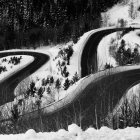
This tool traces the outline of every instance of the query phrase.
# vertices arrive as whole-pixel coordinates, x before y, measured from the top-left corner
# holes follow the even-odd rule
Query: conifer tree
[[[45,81],[45,85],[49,84],[50,82],[50,80],[48,76],[47,79]]]
[[[51,94],[51,89],[49,85],[47,88],[47,93],[50,94]]]
[[[78,73],[76,72],[73,77],[72,79],[75,84],[79,79]]]
[[[53,84],[54,83],[54,79],[52,75],[50,78],[50,84]]]
[[[69,88],[70,84],[70,82],[68,78],[65,80],[64,86],[64,90],[67,90]]]
[[[35,82],[33,80],[30,84],[29,91],[30,89],[30,95],[34,97],[34,95],[36,91]]]
[[[42,81],[42,86],[45,86],[45,78],[43,78]]]
[[[135,48],[133,54],[132,52],[133,60],[134,65],[135,64],[140,63],[140,56],[139,52],[137,48]]]
[[[114,67],[110,64],[106,63],[104,67],[106,68],[104,69],[109,69]]]
[[[61,80],[60,82],[59,77],[56,81],[55,86],[58,92],[58,101],[59,99],[59,91],[61,87]]]
[[[62,74],[64,77],[68,77],[69,73],[67,70],[67,68],[68,67],[64,66]]]
[[[65,49],[65,51],[67,55],[67,65],[71,64],[70,63],[70,58],[73,54],[74,50],[73,51],[72,45],[69,45],[68,48]]]
[[[38,90],[37,94],[38,94],[40,100],[43,96],[43,92],[44,92],[42,87],[41,86]]]

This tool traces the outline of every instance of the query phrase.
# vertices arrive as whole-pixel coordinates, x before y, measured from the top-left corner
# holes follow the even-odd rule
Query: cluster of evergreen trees
[[[15,57],[10,57],[10,58],[9,62],[6,58],[2,59],[2,62],[8,62],[9,65],[9,63],[15,65],[19,64],[22,58],[21,56],[19,57],[17,57],[13,56]],[[7,70],[6,66],[0,66],[0,74],[3,72],[7,71]]]
[[[55,80],[54,81],[54,77],[53,76],[45,78],[42,79],[41,87],[39,87],[39,89],[36,88],[35,83],[34,81],[31,81],[29,85],[29,86],[24,94],[25,98],[28,98],[29,96],[34,97],[37,95],[40,100],[41,100],[42,96],[43,98],[43,93],[44,93],[46,89],[47,94],[55,94],[51,92],[54,92],[54,87],[57,90],[58,94],[59,97],[59,91],[62,87],[65,91],[66,90],[72,85],[78,81],[80,79],[77,73],[77,71],[72,78],[71,80],[67,78],[65,79],[64,83],[61,82],[63,81],[59,78]]]
[[[12,56],[8,62],[8,65],[10,63],[14,65],[17,65],[21,62],[22,56],[18,57],[14,56],[13,58]]]
[[[57,61],[56,67],[58,67],[58,69],[61,73],[61,75],[65,78],[69,76],[69,73],[67,69],[67,65],[70,65],[70,59],[74,52],[72,45],[73,46],[73,44],[71,45],[67,45],[69,46],[65,48],[61,48],[59,52],[58,51],[58,55],[55,57],[54,62],[58,57],[58,63]]]
[[[122,40],[120,45],[116,53],[115,54],[115,58],[118,64],[121,66],[129,64],[135,64],[140,63],[140,55],[138,50],[139,46],[137,43],[137,45],[134,49],[133,52],[130,48],[126,49],[125,47],[126,45],[125,40]]]
[[[15,65],[19,64],[22,58],[21,56],[19,57],[17,57],[13,56],[15,57],[10,57],[10,58],[9,62],[6,58],[2,59],[2,64],[4,62],[8,62],[8,65],[10,63],[14,65]],[[6,66],[0,66],[0,74],[3,72],[7,71],[7,70]]]
[[[11,59],[9,61],[7,58],[3,58],[2,60],[2,64],[4,62],[8,62],[6,63],[15,65],[19,64],[21,62],[22,56],[18,57],[14,56],[9,58]]]
[[[78,37],[88,30],[99,27],[100,23],[100,12],[102,12],[116,3],[121,0],[63,0],[13,0],[1,0],[0,3],[1,6],[0,11],[0,50],[7,49],[25,47],[32,46],[34,47],[40,44],[48,44],[52,42],[55,43],[67,41],[70,39],[76,41]]]
[[[131,44],[125,41],[123,38],[125,34],[130,33],[128,32],[135,30],[131,27],[127,29],[126,29],[121,32],[117,32],[117,33],[115,38],[111,38],[109,50],[110,55],[114,58],[119,66],[122,66],[130,64],[136,64],[140,63],[140,55],[139,51],[140,45],[136,43],[135,44]],[[105,68],[109,68],[110,66],[109,67],[106,63]]]

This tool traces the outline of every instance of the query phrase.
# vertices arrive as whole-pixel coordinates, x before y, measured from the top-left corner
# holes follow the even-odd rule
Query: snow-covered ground
[[[12,135],[14,134],[6,135],[0,135],[0,139],[3,140],[39,140],[140,140],[140,128],[136,128],[130,127],[123,129],[121,129],[113,130],[106,127],[100,127],[102,128],[97,130],[91,127],[84,131],[78,126],[76,124],[72,124],[68,126],[68,130],[62,129],[61,129],[56,132],[42,132],[36,133],[33,129],[29,129],[25,134],[20,134]]]
[[[0,75],[0,79],[1,81],[4,77],[8,77],[7,76],[12,74],[16,71],[20,71],[18,70],[22,69],[28,65],[32,62],[33,62],[34,58],[31,56],[23,55],[16,55],[17,58],[20,58],[20,56],[22,57],[19,64],[15,65],[11,63],[9,63],[10,59],[15,56],[10,56],[4,57],[0,59],[0,66],[5,67],[6,67],[6,71],[5,72],[1,72]],[[7,59],[6,62],[2,62],[3,59],[7,58],[5,59]]]
[[[123,19],[124,22],[125,20],[125,24],[128,25],[135,25],[140,24],[140,9],[139,11],[140,1],[138,0],[121,0],[123,1],[115,5],[111,8],[109,9],[105,12],[101,14],[102,18],[102,26],[106,27],[107,26],[119,26],[119,22],[118,21],[122,19]]]
[[[28,130],[25,134],[9,135],[0,135],[0,139],[4,140],[8,140],[9,138],[12,140],[28,140],[26,139],[33,140],[87,140],[107,140],[105,139],[112,140],[140,140],[140,128],[136,128],[130,127],[120,130],[122,129],[113,130],[106,127],[102,127],[101,129],[97,130],[93,128],[88,128],[87,130],[83,131],[81,128],[74,124],[68,126],[68,130],[61,129],[57,132],[46,132],[42,133],[42,132],[37,133],[33,130],[32,129]],[[37,71],[33,74],[31,75],[29,80],[31,79],[35,81],[36,85],[37,88],[41,87],[42,80],[45,76],[46,79],[48,75],[53,76],[55,80],[58,78],[62,79],[62,75],[60,73],[57,66],[58,61],[62,59],[59,58],[55,59],[55,58],[60,50],[60,48],[62,49],[66,47],[70,44],[74,45],[73,46],[74,52],[70,60],[70,65],[66,65],[69,72],[69,74],[68,78],[71,79],[75,72],[78,72],[78,56],[80,52],[80,48],[81,44],[83,44],[85,40],[90,33],[92,31],[88,31],[90,32],[85,33],[75,45],[72,41],[67,44],[62,44],[55,46],[46,46],[38,48],[34,51],[41,52],[51,55],[51,60],[48,62]],[[140,23],[139,17],[140,17],[139,11],[134,12],[135,20],[131,18],[128,11],[129,11],[129,5],[116,4],[113,8],[109,9],[106,13],[102,13],[103,21],[104,22],[103,26],[107,26],[114,25],[119,26],[118,24],[118,20],[123,18],[127,25],[138,25],[138,27],[140,27],[139,23]],[[99,45],[98,50],[98,63],[99,61],[98,67],[100,70],[104,69],[104,64],[108,63],[114,66],[117,66],[115,59],[110,55],[109,51],[109,47],[111,43],[111,38],[116,38],[116,33],[107,36],[103,38]],[[128,45],[126,47],[131,46],[132,50],[136,43],[140,45],[140,36],[139,38],[140,30],[135,30],[137,31],[132,31],[125,35],[124,35],[122,39],[124,39]],[[65,97],[69,92],[75,89],[78,83],[78,82],[72,86],[66,91],[60,89],[59,96],[57,93],[55,99],[61,99]],[[46,106],[46,100],[50,99],[49,98],[48,94],[44,93],[43,96],[42,104]],[[135,9],[137,9],[140,4],[138,0],[131,0],[127,1],[130,3],[133,1],[135,2]],[[131,89],[129,93],[133,91],[134,92],[139,92],[139,86],[134,87],[136,90]],[[34,103],[35,102],[35,98],[32,98]],[[109,19],[106,21],[105,17]],[[18,69],[17,67],[14,71]],[[63,78],[64,81],[66,79],[64,78]],[[32,59],[31,57],[31,61],[33,61]],[[26,62],[24,58],[24,62]],[[10,71],[12,70],[7,70]]]
[[[61,61],[61,58],[59,58],[55,60],[55,58],[58,54],[58,53],[61,49],[69,47],[67,46],[69,45],[73,45],[73,47],[74,51],[74,52],[71,58],[70,59],[70,65],[67,65],[67,66],[69,73],[69,78],[71,78],[75,73],[76,72],[78,71],[78,64],[77,66],[78,57],[77,57],[78,55],[77,46],[76,46],[72,44],[74,43],[71,41],[65,44],[61,44],[54,46],[49,46],[37,48],[36,52],[37,51],[44,53],[45,53],[45,52],[51,56],[51,58],[50,62],[46,65],[45,64],[42,68],[43,71],[43,68],[48,67],[48,75],[53,75],[55,77],[62,77],[62,75],[57,74],[59,73],[58,70],[57,66],[56,66],[59,60]],[[33,76],[41,78],[46,76],[46,73],[42,73],[42,71],[38,70]]]
[[[34,81],[35,81],[36,85],[35,85],[38,90],[42,85],[42,79],[45,78],[53,76],[55,82],[58,78],[61,80],[62,87],[60,88],[59,95],[56,91],[52,91],[56,93],[54,98],[56,99],[54,100],[62,99],[68,92],[63,89],[63,85],[66,79],[67,78],[70,80],[71,80],[75,73],[78,72],[78,54],[80,49],[76,49],[81,46],[77,45],[79,46],[73,44],[73,42],[69,42],[65,44],[61,44],[54,46],[44,46],[36,49],[35,51],[36,51],[48,54],[50,57],[50,61],[48,62],[44,65],[38,70],[33,74],[29,77]],[[70,65],[66,65],[67,69],[67,70],[69,73],[68,77],[67,77],[63,77],[58,66],[58,61],[62,62],[64,60],[60,57],[56,58],[58,56],[58,52],[63,49],[68,47],[69,45],[73,45],[73,49],[74,51],[72,57],[70,59]],[[42,100],[48,99],[48,95],[49,96],[46,92],[44,92]]]

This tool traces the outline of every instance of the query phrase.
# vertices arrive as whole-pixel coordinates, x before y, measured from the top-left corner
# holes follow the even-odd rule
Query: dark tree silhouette
[[[105,69],[113,68],[113,66],[107,63],[105,65]]]
[[[0,66],[0,74],[3,72],[7,71],[7,68],[4,66]]]
[[[70,84],[70,82],[68,78],[65,80],[64,86],[64,90],[67,90],[69,88]]]
[[[50,94],[51,94],[51,89],[48,85],[47,89],[47,93]]]
[[[101,16],[101,12],[105,11],[121,0],[96,0],[92,1],[80,0],[74,0],[76,1],[70,0],[65,1],[63,0],[44,0],[35,0],[37,1],[31,0],[19,0],[11,1],[13,0],[6,1],[8,0],[2,0],[0,3],[1,7],[0,12],[0,38],[1,50],[6,49],[19,48],[23,46],[28,47],[33,46],[34,48],[41,43],[47,44],[52,42],[56,43],[68,41],[72,38],[75,43],[81,35],[85,32],[100,26]],[[133,16],[132,14],[129,15]],[[134,12],[129,12],[132,13]]]
[[[126,49],[125,46],[126,44],[124,40],[122,40],[120,45],[118,49],[115,53],[114,59],[115,58],[118,64],[119,65],[124,66],[122,65],[132,64],[136,64],[140,62],[140,56],[139,52],[137,48],[139,47],[137,46],[135,47],[133,53],[132,50],[130,48]]]
[[[30,91],[30,95],[34,97],[36,91],[35,82],[33,80],[30,84],[29,91]]]
[[[43,97],[43,93],[44,91],[42,87],[41,86],[38,90],[37,94],[38,94],[39,99],[41,99]]]
[[[61,80],[60,82],[59,77],[56,81],[55,86],[58,92],[58,101],[59,99],[59,91],[61,87]]]
[[[71,64],[70,63],[70,58],[73,54],[74,50],[73,51],[72,45],[69,45],[68,48],[65,49],[65,51],[67,55],[67,65]]]
[[[77,72],[76,72],[73,77],[72,79],[73,83],[75,83],[80,79]]]
[[[62,72],[62,76],[67,77],[69,76],[69,72],[67,71],[67,67],[65,65]]]
[[[50,84],[53,84],[54,83],[54,79],[52,75],[50,78]]]
[[[49,82],[50,84],[50,78],[48,76],[47,79],[45,80],[45,84],[46,86]]]

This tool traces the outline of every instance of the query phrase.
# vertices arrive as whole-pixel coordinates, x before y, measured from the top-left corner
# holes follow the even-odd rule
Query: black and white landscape
[[[64,139],[71,140],[88,140],[93,139],[98,140],[102,139],[117,140],[124,139],[136,140],[140,139],[140,87],[139,83],[140,77],[140,4],[138,0],[55,0],[17,0],[13,1],[1,0],[0,17],[0,139],[5,140],[9,139],[14,140],[24,140],[28,139],[35,140],[60,140]]]

